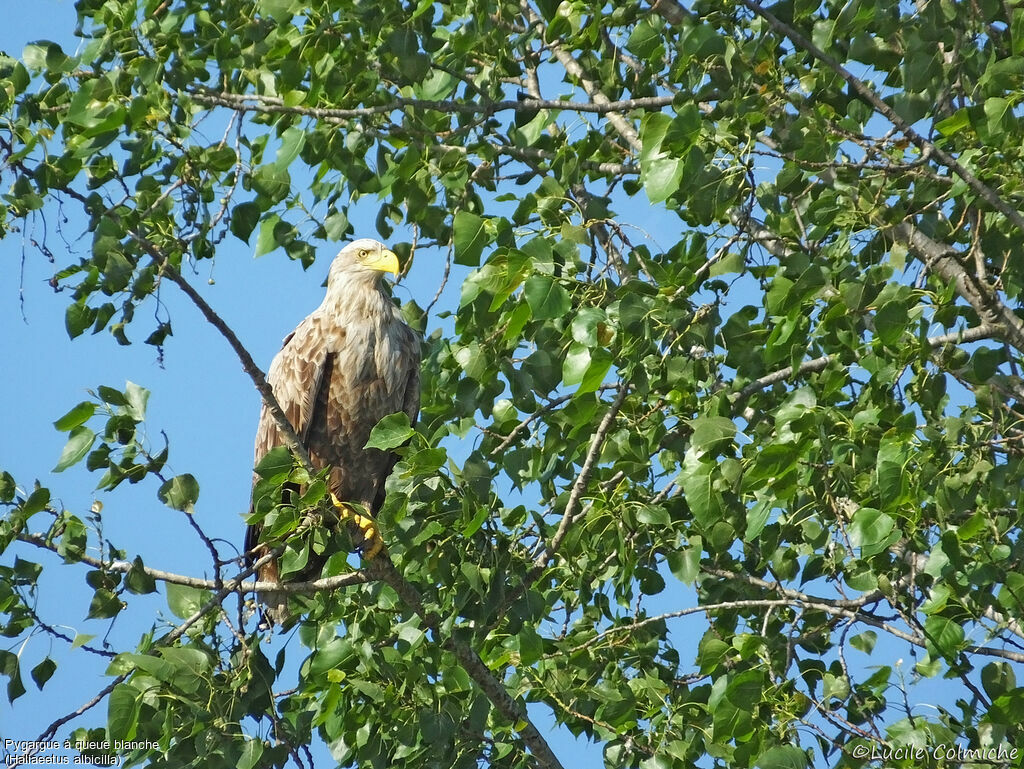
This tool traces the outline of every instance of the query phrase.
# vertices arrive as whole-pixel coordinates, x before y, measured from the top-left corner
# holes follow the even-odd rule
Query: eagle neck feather
[[[394,393],[406,384],[403,378],[408,373],[395,371],[391,363],[393,356],[400,346],[407,330],[390,296],[379,286],[367,291],[354,280],[329,291],[317,312],[327,321],[323,326],[327,329],[338,329],[340,333],[337,338],[325,340],[329,352],[339,354],[338,366],[356,383],[381,379],[387,392]]]

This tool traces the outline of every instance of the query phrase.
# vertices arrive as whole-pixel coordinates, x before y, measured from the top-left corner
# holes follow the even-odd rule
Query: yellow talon
[[[354,537],[356,546],[365,560],[370,561],[379,554],[384,546],[383,540],[379,529],[376,523],[371,517],[360,514],[347,505],[342,503],[332,491],[330,495],[333,504],[338,512],[340,520],[348,522],[351,530],[356,536]]]

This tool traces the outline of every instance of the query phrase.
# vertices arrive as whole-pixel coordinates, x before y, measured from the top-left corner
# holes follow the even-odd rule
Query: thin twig
[[[803,362],[797,367],[788,366],[754,380],[739,390],[735,397],[737,402],[742,402],[755,393],[778,382],[792,379],[807,374],[823,370],[838,356],[834,355],[826,355]],[[1000,329],[992,325],[983,325],[929,338],[926,343],[933,348],[941,347],[947,344],[972,342],[997,336]]]
[[[280,98],[257,94],[238,94],[220,91],[202,90],[192,92],[191,98],[200,105],[224,107],[239,111],[289,114],[330,121],[385,115],[407,108],[453,113],[490,115],[507,111],[532,113],[541,110],[566,111],[603,115],[640,109],[647,110],[659,110],[672,104],[673,96],[656,96],[612,101],[604,97],[585,102],[535,99],[509,100],[490,102],[483,100],[477,102],[429,100],[395,96],[387,103],[368,107],[348,108],[324,108],[285,104]]]
[[[592,439],[581,469],[573,485],[559,526],[551,540],[535,561],[527,582],[532,583],[548,564],[557,552],[568,531],[568,527],[574,516],[606,438],[630,390],[626,383],[620,383],[618,393],[602,419]]]

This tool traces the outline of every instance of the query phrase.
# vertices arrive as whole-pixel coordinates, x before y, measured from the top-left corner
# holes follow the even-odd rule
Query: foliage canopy
[[[965,749],[1004,750],[1024,743],[1024,693],[1014,671],[1024,662],[1024,546],[1018,533],[1024,435],[1021,93],[1024,92],[1024,9],[989,0],[587,3],[583,0],[517,2],[77,0],[82,46],[76,55],[44,40],[0,60],[1,234],[36,232],[40,253],[55,261],[53,286],[66,290],[69,336],[108,331],[121,344],[182,344],[168,320],[138,309],[156,302],[155,292],[173,282],[227,338],[264,394],[267,386],[239,341],[190,283],[190,269],[234,241],[311,265],[320,243],[367,231],[356,212],[373,211],[375,231],[415,268],[463,278],[458,301],[431,302],[429,291],[404,309],[425,331],[423,414],[416,428],[388,419],[374,435],[376,446],[402,446],[382,520],[391,557],[357,570],[333,558],[317,586],[298,586],[294,604],[304,613],[298,635],[271,660],[252,616],[222,610],[248,576],[234,554],[208,539],[211,580],[160,572],[157,555],[122,552],[97,534],[101,517],[117,515],[116,491],[126,481],[153,484],[155,497],[203,531],[199,488],[217,477],[164,474],[168,450],[152,451],[140,438],[149,393],[142,386],[97,387],[94,398],[69,408],[56,427],[69,433],[55,470],[95,471],[111,512],[63,510],[48,487],[0,473],[0,625],[16,646],[69,620],[40,617],[34,609],[42,571],[61,569],[67,580],[85,580],[99,619],[132,612],[136,595],[161,590],[180,621],[108,650],[74,642],[75,655],[107,654],[106,731],[55,720],[43,734],[154,742],[127,755],[152,766],[250,767],[311,763],[306,745],[323,739],[340,765],[547,767],[562,765],[526,707],[602,744],[608,766],[863,766],[870,750],[961,744]],[[283,558],[297,565],[325,541],[308,467],[279,451],[258,469],[273,496],[289,478],[309,484],[299,505],[258,510],[282,537],[292,533]],[[91,234],[91,247],[77,261],[40,235],[49,218],[69,216]],[[25,691],[21,655],[0,649],[13,702]],[[28,673],[39,688],[64,671],[46,655]],[[916,688],[944,678],[947,698],[924,709]]]

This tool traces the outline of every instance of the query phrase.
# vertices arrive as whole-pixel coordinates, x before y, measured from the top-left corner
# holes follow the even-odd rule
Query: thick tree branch
[[[650,4],[652,10],[660,15],[671,24],[680,24],[685,20],[691,20],[695,17],[691,11],[683,6],[676,0],[653,0]]]
[[[477,684],[502,716],[515,726],[529,750],[543,766],[549,769],[563,769],[562,765],[551,749],[546,740],[533,723],[523,705],[510,695],[502,683],[483,661],[477,652],[466,643],[440,628],[440,619],[433,612],[427,612],[418,591],[403,578],[385,552],[374,559],[369,566],[370,574],[380,579],[394,589],[399,596],[441,640],[441,645],[455,656],[461,666]]]
[[[598,82],[590,78],[578,61],[562,46],[555,42],[549,46],[557,59],[571,77],[578,81],[591,100],[592,109],[586,111],[604,115],[608,121],[635,151],[640,152],[641,143],[637,132],[631,123],[618,113],[637,108],[628,106],[630,102],[639,100],[612,101],[601,91]],[[643,101],[647,109],[659,109],[672,103],[672,96],[667,97],[646,97]],[[530,23],[543,26],[543,20],[527,5],[525,12]]]
[[[897,225],[886,227],[895,239],[907,247],[911,254],[927,268],[947,282],[956,286],[957,292],[978,314],[986,328],[992,331],[984,336],[1000,338],[1024,353],[1024,321],[1000,299],[994,290],[967,269],[955,249],[930,237],[908,220]],[[734,209],[730,214],[730,220],[770,253],[779,258],[785,258],[794,251],[784,240],[738,209]],[[836,188],[836,175],[834,169],[826,169],[817,175],[825,185],[832,188]],[[772,148],[776,144],[770,137],[760,136],[760,140]],[[805,363],[808,367],[819,362],[821,369],[828,363],[822,359]],[[857,196],[847,188],[843,192],[856,200]],[[793,372],[788,368],[789,373],[780,378],[787,378]],[[806,371],[821,370],[811,367]]]
[[[925,266],[946,281],[955,285],[958,293],[978,314],[984,323],[997,329],[997,334],[1019,351],[1024,352],[1024,322],[994,294],[993,289],[985,285],[962,264],[955,249],[935,240],[907,222],[903,222],[892,229],[895,237],[907,246]]]

